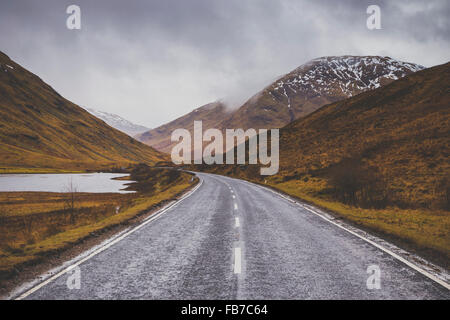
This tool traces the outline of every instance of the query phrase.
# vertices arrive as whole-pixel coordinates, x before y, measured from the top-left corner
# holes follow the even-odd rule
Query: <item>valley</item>
[[[294,120],[305,116],[327,104],[349,98],[363,92],[377,88],[415,72],[423,69],[421,65],[399,61],[388,57],[368,56],[332,56],[314,59],[288,73],[252,96],[241,106],[234,110],[226,106],[223,102],[219,101],[200,107],[185,115],[175,120],[137,136],[138,140],[149,145],[162,152],[169,153],[175,144],[170,141],[171,132],[179,128],[188,129],[193,135],[193,121],[203,121],[205,130],[209,128],[215,128],[223,131],[227,128],[258,129],[266,129],[281,128]]]
[[[337,217],[343,218],[399,243],[410,250],[416,251],[448,268],[450,239],[448,231],[450,227],[449,204],[449,130],[450,126],[449,63],[417,72],[379,88],[365,92],[348,99],[329,104],[306,116],[295,121],[280,129],[280,170],[278,174],[268,177],[261,176],[257,165],[234,166],[218,165],[214,166],[198,165],[195,169],[249,180],[272,187],[330,211]]]
[[[52,172],[56,171],[69,172],[100,171],[109,171],[139,163],[155,164],[160,161],[168,160],[168,157],[139,142],[127,135],[109,126],[80,107],[64,98],[38,77],[13,61],[6,55],[0,52],[0,172]]]
[[[449,63],[429,68],[380,56],[333,56],[314,59],[281,77],[252,97],[238,109],[230,110],[221,100],[205,105],[171,122],[132,137],[134,131],[143,129],[114,114],[86,110],[62,97],[41,79],[0,53],[0,174],[80,173],[95,176],[106,172],[120,174],[120,188],[107,181],[108,187],[97,193],[93,182],[89,193],[74,189],[63,192],[53,189],[28,190],[11,188],[6,192],[0,192],[0,294],[7,295],[17,286],[92,249],[92,260],[80,260],[88,267],[86,291],[80,291],[80,297],[111,296],[120,293],[127,297],[164,297],[211,298],[289,298],[291,293],[300,298],[335,297],[338,293],[347,298],[373,297],[370,292],[351,290],[347,285],[358,287],[361,279],[350,278],[352,274],[365,275],[367,264],[375,255],[388,273],[405,282],[404,288],[393,280],[376,298],[420,297],[445,298],[447,285],[445,275],[450,257],[449,175]],[[390,242],[406,252],[408,266],[417,255],[434,263],[436,274],[417,266],[403,274],[404,261],[376,245],[371,247],[362,236],[355,237],[337,228],[334,219]],[[121,276],[111,278],[119,292],[96,285],[108,269],[117,276],[121,262],[137,267],[121,268],[137,283],[132,289],[120,287]],[[76,293],[61,289],[61,279],[55,277],[38,291],[22,292],[23,297],[79,297]],[[253,132],[259,156],[267,167],[257,165],[249,157],[249,138],[244,131]],[[294,279],[313,279],[320,285],[305,291]],[[328,276],[315,272],[321,265],[334,275],[332,288],[328,288]],[[185,163],[170,160],[170,151],[184,151]],[[316,210],[323,210],[332,220],[331,226],[310,214],[318,215]],[[264,285],[255,285],[262,276],[259,271],[272,274]],[[327,261],[331,255],[342,267],[338,273]],[[171,141],[172,132],[182,128],[181,141]],[[291,250],[308,259],[300,262],[290,256]],[[273,269],[266,255],[278,256]],[[152,287],[158,295],[140,288],[142,283]],[[205,278],[197,269],[207,261]],[[142,277],[144,265],[153,271],[146,277]],[[280,151],[267,153],[275,144]],[[237,138],[238,146],[227,142]],[[120,193],[124,182],[127,193]],[[413,280],[421,276],[420,286]]]

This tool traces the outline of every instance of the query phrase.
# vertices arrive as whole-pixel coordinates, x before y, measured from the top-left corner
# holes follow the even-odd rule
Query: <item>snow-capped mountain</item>
[[[134,136],[150,130],[150,129],[144,126],[135,124],[115,114],[110,113],[101,111],[95,110],[91,108],[85,108],[88,112],[105,122],[112,127],[125,133],[133,137]]]
[[[216,112],[203,112],[210,109],[203,107],[160,127],[149,131],[137,137],[141,141],[150,145],[163,152],[170,152],[173,144],[170,140],[170,132],[175,128],[179,128],[180,119],[192,121],[197,120],[203,120],[204,131],[212,126],[219,129],[232,128],[256,128],[281,128],[294,120],[307,115],[327,104],[346,99],[368,90],[376,89],[414,72],[424,69],[424,67],[416,64],[399,61],[389,57],[371,56],[330,56],[315,59],[304,64],[287,74],[280,77],[274,82],[253,96],[239,108],[231,112],[224,112],[225,108],[220,107]]]
[[[283,99],[284,95],[289,108],[289,99],[292,93],[297,94],[297,91],[310,95],[318,94],[323,95],[344,94],[349,97],[367,90],[375,89],[388,82],[401,78],[410,73],[424,69],[424,67],[419,65],[400,61],[387,57],[367,56],[363,57],[351,56],[333,56],[315,59],[301,66],[279,80],[270,87],[269,94],[277,96]]]
[[[351,97],[365,91],[378,88],[414,72],[424,69],[424,67],[416,64],[399,61],[389,57],[371,56],[329,56],[312,60],[280,78],[250,99],[234,113],[231,119],[225,123],[226,127],[261,128],[268,128],[281,127],[296,119],[308,114],[327,104]]]

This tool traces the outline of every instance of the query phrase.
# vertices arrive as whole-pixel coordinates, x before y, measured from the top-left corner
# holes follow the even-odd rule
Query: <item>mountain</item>
[[[450,235],[448,231],[450,224],[450,143],[450,62],[411,74],[384,86],[322,107],[314,112],[287,125],[280,129],[280,171],[274,176],[261,176],[259,165],[221,165],[217,166],[191,165],[192,170],[203,170],[251,180],[277,189],[332,212],[338,219],[342,219],[374,232],[408,250],[414,251],[448,269]]]
[[[121,166],[137,162],[143,162],[151,164],[166,159],[162,154],[119,131],[109,126],[80,107],[64,98],[37,76],[23,68],[12,60],[5,54],[0,52],[0,169],[7,170],[17,168],[40,168],[78,170],[109,168],[113,166]]]
[[[249,128],[273,128],[282,127],[294,120],[307,115],[324,105],[351,97],[365,91],[374,89],[387,84],[404,76],[423,69],[424,67],[414,64],[398,61],[388,57],[368,56],[332,56],[315,59],[301,66],[277,80],[249,100],[228,119],[224,121],[225,127],[234,128],[238,127]]]
[[[197,109],[181,118],[145,133],[137,137],[141,141],[163,152],[171,152],[170,133],[177,128],[191,129],[193,120],[203,120],[205,129],[212,127],[220,129],[233,128],[256,128],[277,128],[282,127],[294,120],[307,115],[324,105],[354,96],[362,92],[378,88],[407,75],[423,69],[420,65],[398,61],[388,57],[370,56],[332,56],[315,59],[297,68],[279,79],[255,95],[239,108],[233,111],[228,111],[222,106],[212,112],[208,111],[209,105]],[[214,106],[221,105],[215,102]]]
[[[106,112],[100,111],[90,108],[85,108],[87,111],[96,117],[104,121],[109,125],[114,128],[127,134],[130,136],[134,137],[134,136],[150,130],[150,129],[144,126],[133,123],[129,121],[118,115]]]
[[[222,102],[214,102],[198,108],[189,113],[166,124],[136,136],[136,139],[162,152],[170,153],[173,145],[177,143],[171,143],[171,134],[175,129],[182,128],[189,130],[192,135],[194,120],[203,120],[203,128],[221,128],[221,123],[223,119],[230,116],[230,112]]]
[[[423,70],[400,79],[380,88],[362,93],[356,96],[324,106],[307,116],[294,121],[280,130],[280,170],[277,175],[267,178],[269,183],[277,184],[297,180],[296,189],[308,184],[315,196],[321,197],[338,192],[335,196],[345,203],[361,205],[382,205],[378,201],[403,208],[450,208],[450,165],[448,160],[450,156],[450,62],[442,65]],[[220,170],[224,173],[241,172],[236,174],[258,180],[267,179],[258,175],[259,170],[253,166],[231,168],[223,165]],[[348,187],[351,192],[345,196]]]

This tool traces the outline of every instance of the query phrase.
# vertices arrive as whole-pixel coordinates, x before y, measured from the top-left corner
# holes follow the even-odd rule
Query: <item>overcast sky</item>
[[[118,114],[134,122],[151,127],[155,127],[184,114],[199,106],[222,98],[235,107],[281,75],[316,57],[331,55],[383,55],[429,67],[449,61],[450,43],[450,0],[399,1],[329,0],[302,1],[298,0],[130,0],[126,1],[2,0],[0,4],[0,49],[14,60],[39,76],[65,97],[80,105]],[[81,30],[69,30],[66,26],[66,9],[72,3],[81,7]],[[366,26],[368,4],[378,4],[381,9],[381,30],[368,30]]]

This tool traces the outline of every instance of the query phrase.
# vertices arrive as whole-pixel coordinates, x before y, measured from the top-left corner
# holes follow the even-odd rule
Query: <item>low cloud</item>
[[[0,28],[7,31],[0,35],[1,49],[12,58],[40,76],[64,96],[78,104],[118,114],[133,121],[153,128],[204,104],[221,99],[234,108],[238,106],[279,76],[314,58],[321,56],[349,54],[362,55],[384,55],[428,66],[448,62],[450,29],[448,19],[450,8],[448,1],[378,1],[382,14],[382,30],[369,31],[366,27],[366,9],[370,1],[348,1],[252,0],[126,1],[77,1],[81,8],[82,30],[68,30],[65,26],[66,15],[65,10],[72,1],[31,1],[18,0],[0,3]]]

